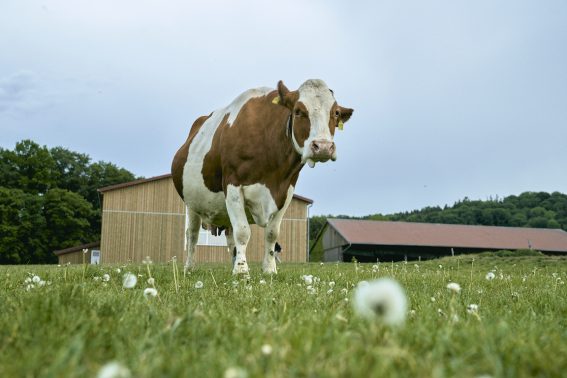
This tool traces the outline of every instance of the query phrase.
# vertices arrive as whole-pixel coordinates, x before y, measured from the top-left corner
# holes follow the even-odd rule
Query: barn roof
[[[162,175],[149,178],[145,178],[123,183],[113,185],[104,187],[98,189],[98,192],[103,193],[115,190],[133,186],[164,179],[168,179],[172,177],[172,174],[166,174]],[[313,204],[313,200],[296,194],[294,194],[294,198],[301,201],[305,202],[309,204]]]
[[[72,247],[67,248],[65,249],[53,251],[54,254],[58,256],[66,254],[80,251],[83,249],[90,249],[95,248],[100,246],[100,241],[96,241],[96,242],[89,243]]]
[[[350,244],[373,245],[437,247],[446,247],[484,249],[526,249],[530,248],[541,251],[558,252],[567,252],[567,232],[559,229],[546,229],[511,227],[479,226],[465,225],[380,221],[341,219],[328,219],[328,223]]]

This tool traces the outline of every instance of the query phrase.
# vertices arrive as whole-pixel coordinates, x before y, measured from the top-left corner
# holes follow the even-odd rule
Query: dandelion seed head
[[[378,319],[388,325],[397,325],[402,324],[405,320],[407,312],[407,299],[403,289],[398,282],[388,278],[383,278],[371,282],[359,283],[354,293],[353,302],[354,309],[357,314],[368,319]]]
[[[231,367],[224,371],[224,378],[246,378],[249,376],[248,375],[247,371],[239,367]]]
[[[197,281],[194,286],[196,289],[200,289],[203,288],[204,285],[202,281]]]
[[[108,363],[101,367],[97,375],[97,378],[131,378],[131,373],[129,369],[123,365],[117,362],[113,361]]]
[[[137,276],[129,272],[127,272],[123,277],[123,288],[125,288],[130,289],[135,287],[137,283]]]
[[[116,267],[115,272],[119,274],[120,272],[121,274],[121,269],[119,268],[117,268]]]
[[[110,280],[110,276],[109,274],[105,274],[102,276],[102,280],[105,282],[111,281]]]
[[[153,277],[149,277],[151,278],[148,278],[147,282],[148,284],[153,286],[154,284],[155,286],[155,279]]]
[[[272,346],[268,344],[263,344],[261,348],[261,351],[263,355],[267,356],[271,355],[273,350]]]
[[[302,278],[303,279],[305,284],[308,285],[312,285],[313,283],[313,275],[303,275]]]
[[[266,284],[266,281],[263,279],[262,278],[259,282],[259,284],[264,285]]]
[[[333,289],[329,289],[327,292],[327,294],[332,294],[333,293]]]
[[[87,254],[88,253],[88,249],[82,249],[83,254]]]
[[[461,288],[459,284],[454,282],[449,282],[451,283],[447,284],[447,289],[455,293],[459,293],[461,289]]]
[[[467,313],[471,314],[479,312],[478,311],[478,305],[476,304],[469,304],[467,307]]]
[[[154,288],[145,288],[143,294],[146,299],[149,299],[153,297],[156,297],[158,293],[156,289]]]
[[[335,282],[334,281],[330,281],[329,283],[328,281],[328,286],[332,288],[335,286]]]
[[[35,275],[32,278],[32,282],[34,283],[38,283],[42,280],[41,279],[39,276]]]

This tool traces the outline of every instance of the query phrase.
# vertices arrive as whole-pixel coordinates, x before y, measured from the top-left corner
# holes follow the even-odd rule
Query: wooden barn
[[[559,229],[550,229],[437,224],[340,219],[329,219],[315,240],[310,254],[322,256],[323,261],[351,261],[353,257],[362,262],[389,261],[397,261],[407,259],[425,259],[455,254],[503,250],[533,249],[548,254],[567,254],[567,232]]]
[[[175,255],[180,262],[186,259],[185,246],[186,213],[185,206],[174,187],[170,174],[111,186],[99,189],[102,196],[102,225],[100,247],[100,263],[141,262],[147,255],[155,262],[167,262]],[[295,195],[282,221],[279,243],[282,247],[281,262],[308,262],[308,209],[313,200]],[[202,229],[200,233],[195,255],[195,263],[210,262],[230,262],[232,257],[228,250],[225,236],[212,236],[210,232]],[[264,230],[254,224],[251,228],[251,237],[247,251],[248,262],[262,261],[264,252]]]

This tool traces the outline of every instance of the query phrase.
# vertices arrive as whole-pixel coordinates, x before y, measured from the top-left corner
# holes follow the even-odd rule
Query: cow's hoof
[[[249,268],[247,263],[245,262],[239,262],[234,265],[232,273],[234,274],[232,275],[247,275],[249,272]]]

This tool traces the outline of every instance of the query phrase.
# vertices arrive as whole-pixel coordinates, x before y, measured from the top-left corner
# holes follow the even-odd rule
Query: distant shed
[[[98,189],[103,196],[101,242],[101,263],[141,262],[148,255],[154,262],[167,262],[175,255],[180,262],[186,259],[185,245],[186,211],[184,203],[176,191],[170,174],[149,178]],[[283,219],[279,239],[283,251],[281,257],[281,261],[304,262],[308,260],[308,206],[314,202],[304,197],[295,195]],[[228,252],[224,234],[219,237],[212,236],[210,232],[201,229],[195,255],[195,262],[230,262],[233,256]],[[247,251],[247,261],[262,261],[264,253],[264,230],[256,225],[251,225],[251,236]]]
[[[54,253],[58,258],[58,263],[61,265],[69,263],[72,264],[82,264],[83,262],[96,264],[99,262],[98,259],[100,255],[100,242],[94,242],[85,244],[64,249],[60,250],[54,251]]]
[[[432,258],[446,255],[487,251],[506,250],[533,249],[549,254],[567,254],[567,232],[559,229],[550,229],[439,224],[341,219],[329,219],[317,237],[312,247],[322,249],[324,261],[351,261],[354,256],[359,261],[397,261],[405,259]]]

